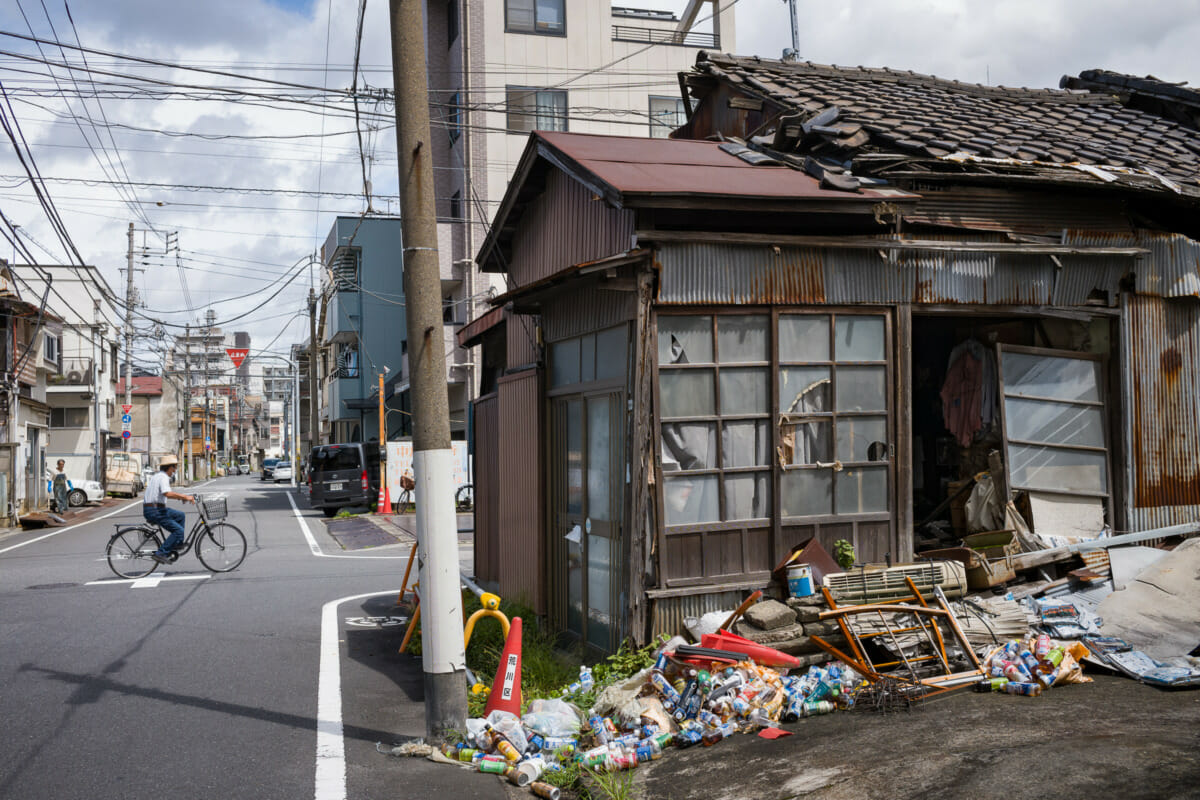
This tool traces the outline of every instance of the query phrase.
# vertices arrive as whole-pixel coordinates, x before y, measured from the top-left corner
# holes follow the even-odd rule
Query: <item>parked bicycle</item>
[[[209,570],[215,572],[228,572],[238,567],[245,558],[247,547],[245,536],[236,526],[224,521],[228,514],[226,494],[196,494],[198,517],[181,546],[168,557],[172,564],[194,547],[199,560]],[[151,557],[161,547],[166,535],[161,526],[144,522],[136,525],[116,525],[116,531],[107,543],[106,552],[108,564],[115,574],[123,578],[139,578],[150,574],[159,564]]]

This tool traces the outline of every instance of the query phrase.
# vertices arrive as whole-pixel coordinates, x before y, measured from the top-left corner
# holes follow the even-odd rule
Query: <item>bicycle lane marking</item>
[[[295,517],[313,556],[318,557],[356,559],[408,559],[409,555],[397,555],[393,556],[377,555],[328,554],[323,552],[308,527],[307,523],[290,492],[285,496],[287,496]]]
[[[337,609],[343,603],[378,596],[399,594],[397,589],[348,596],[327,602],[322,608],[321,635],[317,707],[317,735],[314,800],[346,800],[347,792],[340,666],[340,627]]]
[[[61,529],[57,529],[52,532],[25,542],[10,546],[0,550],[0,554],[2,554],[43,540],[110,517],[135,505],[139,505],[144,501],[138,500],[121,506],[104,515],[75,524]],[[200,485],[194,488],[200,488],[208,483]]]

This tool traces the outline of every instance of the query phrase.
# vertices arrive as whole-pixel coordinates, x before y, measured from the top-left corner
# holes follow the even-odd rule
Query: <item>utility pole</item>
[[[379,395],[378,412],[379,419],[378,424],[378,437],[380,452],[379,477],[381,490],[385,488],[387,484],[386,470],[387,466],[386,406],[384,394],[384,383],[385,375],[381,371],[378,375],[378,391]],[[385,510],[390,514],[390,508]]]
[[[317,361],[319,349],[316,337],[317,300],[314,292],[311,287],[308,298],[308,306],[310,318],[310,338],[308,372],[308,377],[310,400],[310,431],[311,445],[314,447],[320,444],[318,399],[320,395],[317,374]]]
[[[130,222],[128,228],[127,273],[125,307],[125,391],[124,404],[132,410],[132,378],[131,374],[133,333],[132,318],[134,283],[134,223]],[[128,453],[131,439],[122,437],[122,451]],[[148,432],[150,427],[148,418]]]
[[[204,340],[204,387],[205,395],[203,432],[206,470],[205,477],[210,478],[213,474],[210,444],[212,438],[209,426],[210,414],[210,387],[211,381],[210,372],[210,350],[213,325],[216,317],[215,311],[210,308],[206,313],[206,326]]]
[[[453,496],[451,441],[442,318],[433,175],[423,0],[389,0],[403,242],[403,272],[406,301],[408,347],[413,404],[413,464],[417,498],[416,513],[422,612],[422,648],[427,738],[438,740],[465,725],[467,706],[461,596]]]
[[[185,372],[186,380],[185,439],[187,443],[187,455],[185,463],[185,478],[190,483],[193,479],[193,469],[192,414],[192,399],[191,366],[190,353],[191,349],[190,330],[190,323],[185,325]]]

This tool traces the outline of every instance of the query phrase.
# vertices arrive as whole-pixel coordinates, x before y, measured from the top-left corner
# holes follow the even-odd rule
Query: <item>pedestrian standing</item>
[[[69,492],[74,488],[65,472],[65,460],[60,458],[57,462],[57,469],[51,479],[53,496],[58,514],[66,513],[69,507]]]

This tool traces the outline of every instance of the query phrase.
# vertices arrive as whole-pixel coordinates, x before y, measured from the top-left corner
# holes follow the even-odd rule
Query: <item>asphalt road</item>
[[[0,798],[313,798],[414,798],[434,795],[500,797],[503,791],[493,782],[463,781],[458,771],[416,760],[380,755],[375,743],[391,744],[424,734],[421,663],[396,652],[406,610],[395,605],[410,546],[408,542],[347,553],[327,534],[323,519],[295,489],[246,476],[220,479],[198,489],[228,492],[231,522],[243,530],[250,546],[245,562],[231,574],[210,574],[192,552],[136,584],[111,574],[103,550],[114,523],[141,520],[140,504],[131,500],[97,518],[70,528],[9,534],[0,539],[0,787]],[[197,512],[188,506],[188,527]]]

